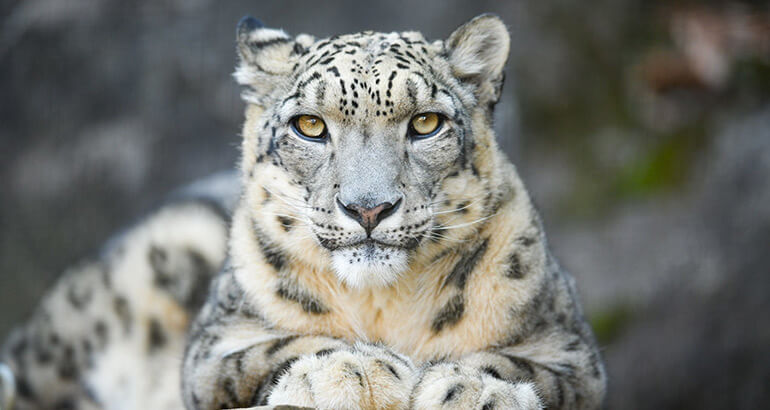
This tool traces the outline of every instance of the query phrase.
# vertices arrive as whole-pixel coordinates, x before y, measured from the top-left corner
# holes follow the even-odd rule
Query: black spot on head
[[[316,88],[316,105],[321,106],[323,105],[326,93],[326,83],[324,82],[319,82]],[[286,140],[283,145],[285,146],[289,144]]]
[[[338,69],[336,66],[332,66],[327,69],[327,72],[330,72],[334,74],[336,78],[337,77],[340,77],[340,74]]]
[[[292,54],[295,55],[301,55],[305,53],[306,51],[306,49],[300,44],[296,42],[295,42],[293,47],[292,50]]]
[[[284,44],[290,41],[287,37],[279,37],[278,38],[274,38],[262,41],[248,42],[249,48],[255,51],[263,48],[268,47],[279,44]]]

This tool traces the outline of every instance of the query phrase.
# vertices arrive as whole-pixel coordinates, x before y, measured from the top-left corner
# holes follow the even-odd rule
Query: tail
[[[0,362],[0,410],[11,410],[15,399],[16,387],[14,375],[8,366]]]

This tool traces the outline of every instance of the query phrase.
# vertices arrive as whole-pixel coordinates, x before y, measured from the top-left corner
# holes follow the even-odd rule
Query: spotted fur
[[[193,315],[205,300],[211,280],[220,269],[225,256],[228,217],[231,199],[237,196],[237,184],[230,183],[232,176],[215,178],[174,195],[170,201],[109,242],[100,253],[67,270],[55,284],[29,319],[13,331],[0,352],[1,361],[6,363],[11,372],[4,372],[0,363],[0,407],[4,408],[3,399],[15,396],[14,409],[140,409],[181,408],[179,364],[184,351],[186,333]],[[199,189],[208,185],[213,196]],[[230,187],[224,190],[215,188],[223,183]]]
[[[291,404],[326,409],[399,408],[562,408],[593,409],[601,406],[606,378],[593,337],[582,315],[572,279],[550,255],[539,218],[515,169],[496,145],[491,127],[492,109],[500,94],[509,41],[507,30],[497,17],[484,15],[457,29],[446,41],[427,42],[419,33],[362,33],[317,40],[307,35],[293,37],[248,18],[239,23],[237,81],[245,87],[246,117],[241,161],[243,196],[233,218],[227,268],[218,278],[192,330],[183,366],[183,396],[189,409],[208,409],[270,404]],[[385,202],[399,206],[370,232],[344,211],[346,202],[371,208]],[[441,131],[428,139],[408,137],[409,118],[421,112],[438,112],[446,119]],[[326,122],[328,137],[310,142],[292,129],[292,117],[315,114]]]
[[[569,409],[599,409],[604,395],[605,373],[590,329],[582,315],[574,283],[550,254],[539,218],[515,169],[496,145],[491,125],[493,107],[499,98],[509,46],[508,30],[496,16],[482,15],[461,26],[444,41],[427,41],[418,33],[361,33],[318,40],[305,34],[293,37],[246,17],[237,28],[239,62],[235,74],[246,102],[239,190],[216,189],[217,205],[188,191],[109,243],[102,254],[67,272],[46,297],[34,316],[10,336],[1,353],[15,377],[18,408],[138,409],[153,408],[225,409],[265,404],[290,404],[325,409]],[[428,138],[413,138],[408,131],[409,118],[423,112],[437,112],[445,119],[440,131]],[[292,118],[305,114],[321,117],[330,132],[321,142],[304,139],[292,129]],[[349,203],[370,209],[382,203],[398,204],[375,226],[366,228],[342,209]]]

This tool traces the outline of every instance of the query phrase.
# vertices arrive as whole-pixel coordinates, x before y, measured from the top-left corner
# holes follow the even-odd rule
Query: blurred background
[[[154,0],[131,2],[112,0],[0,0],[0,339],[28,314],[62,269],[97,250],[107,237],[157,204],[168,191],[185,182],[235,165],[243,106],[231,74],[234,61],[234,25],[242,15],[251,14],[272,27],[322,36],[363,30],[394,31],[417,29],[431,39],[446,38],[454,28],[481,12],[497,12],[509,26],[513,41],[505,94],[495,116],[499,142],[517,166],[543,214],[553,250],[575,277],[609,370],[609,409],[749,409],[770,402],[770,67],[770,6],[765,2],[617,0],[499,1],[262,1]]]

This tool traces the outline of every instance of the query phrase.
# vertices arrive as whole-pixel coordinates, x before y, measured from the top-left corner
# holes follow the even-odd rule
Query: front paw
[[[409,396],[418,377],[415,368],[408,358],[392,353],[381,347],[363,344],[358,344],[349,350],[344,350],[321,356],[305,356],[296,361],[278,381],[268,397],[268,405],[291,405],[312,407],[318,409],[404,409],[408,408]]]
[[[427,409],[477,409],[481,410],[504,409],[518,409],[525,410],[541,409],[542,405],[531,383],[511,383],[481,372],[471,367],[453,363],[446,363],[436,365],[426,370],[425,374],[413,391],[411,399],[414,409],[420,410]]]

